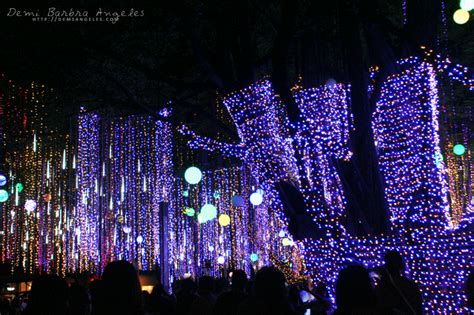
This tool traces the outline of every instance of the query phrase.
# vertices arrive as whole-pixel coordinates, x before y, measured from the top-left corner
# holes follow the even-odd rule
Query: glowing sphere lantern
[[[461,25],[466,23],[469,21],[470,15],[468,11],[461,9],[459,9],[455,11],[453,15],[453,19],[455,23]]]
[[[460,156],[463,155],[466,151],[466,147],[465,149],[464,145],[460,144],[456,144],[453,148],[453,153],[456,155]]]
[[[253,262],[257,262],[259,257],[258,258],[258,254],[254,253],[253,252],[250,256],[250,260]]]
[[[234,195],[232,198],[232,205],[236,207],[242,207],[244,202],[243,198],[239,195]]]
[[[122,227],[124,228],[122,229],[125,234],[129,234],[131,232],[131,228],[127,226],[124,226],[126,227]]]
[[[192,217],[195,215],[195,209],[191,207],[187,207],[184,212],[187,216]]]
[[[283,246],[290,246],[292,245],[292,241],[288,238],[286,238],[286,237],[282,239],[282,242]]]
[[[23,187],[22,183],[17,183],[15,186],[18,193],[22,192],[24,187]]]
[[[219,217],[218,221],[220,226],[224,227],[229,225],[230,223],[230,216],[226,214],[221,214]]]
[[[470,11],[474,9],[474,0],[460,0],[459,7],[460,5],[460,8],[466,11]]]
[[[263,197],[260,193],[256,192],[255,192],[250,195],[250,203],[255,206],[256,206],[260,205],[263,201]]]
[[[48,203],[49,202],[50,202],[52,198],[51,194],[48,193],[43,195],[43,200]]]
[[[197,217],[198,221],[198,223],[202,224],[206,222],[207,222],[207,221],[202,213],[199,213]]]
[[[30,199],[26,200],[24,207],[27,211],[27,212],[31,212],[35,210],[37,206],[37,203],[33,200]]]
[[[207,221],[209,221],[215,219],[217,216],[217,208],[213,205],[208,203],[203,206],[200,211],[200,215],[202,215],[204,220]]]
[[[0,186],[5,186],[7,182],[7,179],[5,175],[4,174],[0,174]]]
[[[223,265],[225,263],[225,259],[224,256],[219,256],[217,259],[217,263],[221,265]]]
[[[185,170],[184,177],[187,183],[192,184],[190,185],[196,184],[200,182],[202,178],[202,173],[200,169],[196,167],[192,166]]]
[[[140,234],[138,237],[137,235],[136,241],[139,245],[140,244],[143,242],[143,238]]]
[[[9,196],[7,191],[3,189],[0,189],[0,202],[5,202],[7,201]]]

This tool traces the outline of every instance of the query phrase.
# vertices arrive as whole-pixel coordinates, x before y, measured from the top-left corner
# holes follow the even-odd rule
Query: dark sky
[[[206,69],[198,62],[192,43],[195,29],[199,28],[199,39],[204,55],[217,71],[229,77],[239,75],[228,70],[228,65],[232,65],[235,73],[240,70],[239,60],[233,51],[235,43],[239,43],[243,36],[249,34],[255,53],[242,56],[256,59],[256,80],[271,73],[271,56],[282,15],[279,1],[266,0],[245,2],[248,6],[243,14],[237,10],[236,2],[221,0],[180,0],[176,1],[117,1],[111,6],[109,1],[49,2],[45,4],[2,4],[0,8],[0,69],[17,82],[27,84],[33,80],[44,82],[61,93],[65,104],[75,107],[84,101],[99,104],[112,104],[117,107],[152,108],[161,107],[172,99],[184,115],[210,109],[215,101],[216,89]],[[293,71],[291,80],[297,80],[298,59],[307,29],[334,37],[322,42],[334,48],[340,46],[339,34],[334,34],[334,1],[318,1],[302,0],[293,31],[288,70]],[[7,16],[10,11],[25,15],[24,10],[45,18],[53,7],[58,11],[88,12],[88,17],[95,17],[99,10],[112,13],[144,12],[144,17],[122,17],[114,24],[109,21],[97,22],[33,22],[31,17]],[[451,18],[454,0],[447,12],[451,51],[456,61],[466,64],[472,63],[473,41],[469,37],[473,22],[461,27],[453,25]],[[381,1],[381,10],[378,14],[398,27],[401,16],[401,0],[387,2]],[[252,51],[244,47],[241,51]]]

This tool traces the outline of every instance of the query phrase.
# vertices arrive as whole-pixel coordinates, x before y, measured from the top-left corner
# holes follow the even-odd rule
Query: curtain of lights
[[[76,171],[77,193],[77,201],[74,215],[75,247],[73,251],[78,264],[73,266],[73,269],[84,270],[97,270],[97,265],[99,258],[99,244],[100,218],[99,204],[100,200],[99,193],[100,159],[100,118],[97,113],[79,114],[78,121],[78,137]]]
[[[54,116],[56,112],[50,110],[47,105],[53,98],[50,90],[34,82],[29,87],[18,87],[11,81],[7,81],[7,91],[2,91],[1,100],[4,106],[6,119],[5,132],[6,163],[9,167],[8,180],[7,184],[9,197],[5,203],[0,203],[1,211],[2,241],[2,262],[11,264],[15,269],[30,273],[39,270],[43,271],[65,273],[67,245],[69,227],[68,223],[71,215],[69,206],[71,187],[68,183],[68,174],[66,158],[73,150],[67,137],[50,128],[45,121],[48,115]]]
[[[146,270],[153,269],[159,261],[160,251],[159,245],[160,237],[160,203],[165,202],[170,203],[173,181],[172,149],[171,144],[172,136],[170,124],[147,117],[131,116],[124,118],[113,118],[93,112],[80,114],[78,121],[78,142],[76,179],[79,187],[78,191],[77,214],[75,229],[77,237],[79,264],[76,268],[80,270],[101,270],[110,261],[118,259],[133,261],[139,269]]]
[[[181,179],[177,179],[177,200],[173,211],[170,215],[170,238],[172,262],[175,271],[175,276],[181,276],[187,273],[194,274],[201,274],[222,275],[224,271],[239,268],[249,272],[252,265],[261,266],[269,263],[273,245],[272,237],[278,228],[272,221],[267,208],[263,206],[252,206],[248,201],[251,190],[251,178],[246,168],[232,167],[230,168],[204,172],[202,181],[197,185],[188,185]],[[199,223],[197,216],[199,209],[206,204],[213,204],[218,210],[217,219]],[[290,248],[281,249],[287,252],[292,252]],[[227,223],[226,216],[230,219]]]
[[[449,187],[449,198],[453,228],[464,228],[468,227],[473,223],[474,217],[474,200],[473,196],[474,184],[473,178],[474,166],[474,159],[472,153],[472,149],[474,142],[472,122],[474,118],[472,102],[469,98],[474,90],[474,77],[471,71],[466,67],[459,64],[452,63],[449,58],[442,58],[438,54],[435,61],[440,79],[445,79],[441,95],[443,101],[440,106],[442,126],[441,130],[443,155],[441,157],[445,162],[447,170]],[[432,51],[427,51],[426,55],[432,55]],[[459,151],[455,150],[458,146],[461,150]]]
[[[231,94],[224,98],[223,102],[236,126],[241,142],[237,144],[229,144],[206,138],[201,137],[185,127],[180,128],[183,134],[191,137],[189,144],[191,148],[199,148],[219,152],[225,156],[236,157],[242,159],[251,171],[252,176],[250,182],[255,189],[262,189],[264,193],[264,206],[270,211],[269,224],[277,230],[285,230],[282,204],[275,188],[275,183],[282,180],[296,181],[296,166],[292,157],[292,151],[290,139],[285,128],[285,120],[282,105],[267,79],[254,84],[249,87]],[[274,242],[278,243],[278,248],[283,246],[283,240],[273,237]],[[285,239],[290,241],[291,236]]]

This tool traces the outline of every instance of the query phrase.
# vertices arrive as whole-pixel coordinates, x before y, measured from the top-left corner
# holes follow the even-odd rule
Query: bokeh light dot
[[[250,195],[250,201],[252,205],[256,206],[260,205],[263,201],[263,198],[261,194],[257,192],[255,192]]]
[[[467,149],[463,146],[465,145],[460,144],[456,144],[453,148],[453,153],[456,155],[460,156],[464,154],[466,150]]]
[[[6,185],[7,181],[7,179],[5,175],[1,174],[0,175],[0,186],[2,186]]]
[[[460,5],[459,3],[460,8],[466,11],[470,11],[474,9],[474,0],[460,0]]]
[[[461,25],[466,23],[469,21],[470,15],[468,11],[461,9],[459,9],[455,11],[453,15],[453,19],[455,23]]]
[[[3,189],[1,189],[0,192],[0,202],[6,202],[8,200],[8,196],[9,196],[7,191]]]
[[[229,225],[230,223],[230,216],[226,214],[221,214],[219,217],[218,221],[220,226],[224,227]]]
[[[202,173],[200,169],[194,166],[187,168],[184,175],[186,182],[192,185],[196,184],[200,182],[202,178]]]

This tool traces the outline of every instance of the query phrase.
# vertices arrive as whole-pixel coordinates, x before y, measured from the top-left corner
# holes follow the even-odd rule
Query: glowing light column
[[[78,263],[77,267],[80,271],[87,270],[97,270],[97,264],[99,260],[99,235],[100,231],[99,202],[99,196],[97,187],[100,174],[100,118],[97,113],[83,113],[79,115],[78,120],[77,168],[76,173],[78,182],[76,211],[75,222],[76,240],[78,251]]]

